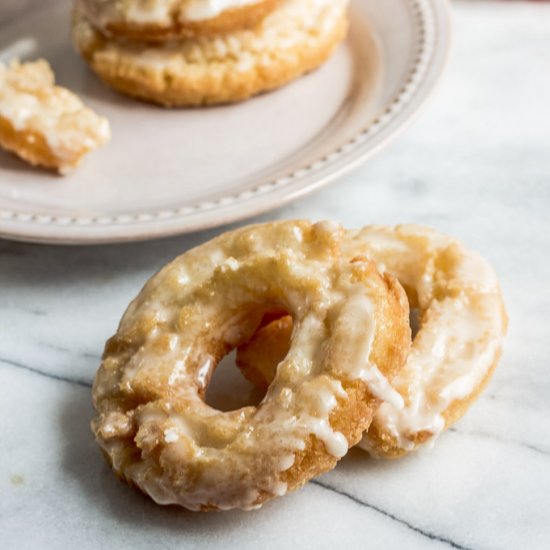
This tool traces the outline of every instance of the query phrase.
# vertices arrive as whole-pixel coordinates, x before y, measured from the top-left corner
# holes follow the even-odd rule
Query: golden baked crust
[[[343,259],[340,252],[343,230],[335,224],[297,221],[264,224],[234,230],[182,255],[153,277],[126,311],[116,335],[108,341],[93,389],[94,405],[98,413],[92,424],[96,438],[116,473],[162,504],[178,504],[193,510],[249,509],[301,486],[311,478],[330,469],[363,434],[392,377],[400,370],[410,345],[407,300],[403,290],[390,275],[380,276],[372,262],[363,258]],[[227,412],[214,411],[203,399],[214,369],[221,357],[250,338],[266,313],[275,308],[291,312],[296,322],[292,347],[260,405]]]
[[[404,400],[401,410],[385,402],[375,414],[375,418],[359,446],[376,456],[396,458],[432,439],[459,419],[486,386],[498,362],[507,322],[502,296],[493,272],[485,261],[452,239],[421,227],[410,226],[387,228],[373,226],[350,234],[349,255],[361,253],[377,262],[379,266],[396,276],[407,290],[412,307],[420,310],[420,327],[405,366],[393,384]],[[245,376],[260,388],[271,380],[279,363],[286,355],[292,330],[292,318],[284,316],[259,329],[249,342],[239,348],[236,362]]]
[[[16,61],[7,66],[0,63],[0,146],[14,153],[30,164],[58,170],[62,173],[74,168],[79,164],[83,156],[108,140],[110,136],[109,124],[105,118],[100,117],[83,105],[79,98],[69,91],[55,85],[53,72],[46,61],[40,60],[35,62],[21,64]]]
[[[215,37],[204,37],[156,46],[139,43],[122,43],[105,37],[93,28],[80,11],[76,10],[73,27],[73,40],[77,49],[101,78],[115,89],[127,95],[166,106],[193,106],[241,101],[254,95],[280,87],[321,65],[331,54],[346,35],[348,26],[347,0],[336,0],[330,3],[320,0],[284,0],[278,8],[253,29]]]
[[[97,29],[107,36],[137,41],[156,42],[201,36],[212,36],[231,33],[239,30],[250,29],[257,25],[270,13],[275,9],[280,0],[262,0],[249,4],[224,10],[217,16],[197,21],[187,20],[180,15],[177,4],[171,12],[169,23],[147,23],[132,21],[122,12],[116,16],[104,18],[101,9],[105,3],[92,0],[80,0],[83,11]]]
[[[0,116],[0,146],[6,150],[15,154],[23,160],[34,166],[40,166],[51,169],[60,170],[60,161],[52,152],[47,143],[43,135],[36,131],[24,130],[16,130],[8,119]]]
[[[254,334],[250,340],[239,347],[237,352],[236,363],[243,375],[258,388],[265,391],[275,376],[277,366],[286,356],[289,351],[293,325],[291,316],[285,315],[261,326]]]

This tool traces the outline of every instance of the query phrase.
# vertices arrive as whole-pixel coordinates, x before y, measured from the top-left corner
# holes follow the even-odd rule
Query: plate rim
[[[451,8],[448,0],[406,0],[410,5],[422,39],[418,45],[414,63],[404,86],[385,107],[384,111],[375,116],[359,133],[324,156],[287,174],[236,194],[226,195],[213,202],[203,202],[175,209],[114,216],[65,216],[39,215],[0,208],[0,237],[11,240],[39,243],[83,245],[110,244],[150,240],[209,229],[244,220],[283,206],[334,182],[373,156],[408,127],[434,92],[447,63],[451,44]],[[267,195],[277,200],[264,200]]]

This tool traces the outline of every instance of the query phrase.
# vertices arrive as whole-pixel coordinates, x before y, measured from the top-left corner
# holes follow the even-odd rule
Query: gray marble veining
[[[360,451],[352,451],[335,470],[300,490],[253,513],[194,514],[157,506],[116,480],[101,459],[88,428],[92,412],[89,389],[106,338],[112,334],[123,310],[148,277],[172,257],[213,236],[217,231],[140,244],[84,248],[65,248],[0,242],[0,409],[2,444],[0,455],[0,547],[5,549],[66,548],[332,548],[550,548],[550,531],[550,229],[550,3],[461,1],[455,3],[455,43],[449,68],[433,100],[412,127],[386,151],[336,185],[259,219],[300,217],[336,219],[350,226],[411,222],[427,224],[454,235],[489,258],[501,278],[510,317],[510,327],[502,361],[486,393],[454,428],[443,435],[434,447],[395,462],[368,461]]]

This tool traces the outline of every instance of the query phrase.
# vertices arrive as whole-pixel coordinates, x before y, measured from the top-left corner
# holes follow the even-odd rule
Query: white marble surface
[[[441,437],[434,448],[395,462],[368,461],[360,452],[352,452],[335,470],[302,490],[250,513],[195,514],[159,507],[115,480],[101,458],[90,433],[90,386],[105,339],[112,333],[125,306],[151,274],[172,257],[217,233],[211,232],[150,243],[98,248],[61,248],[0,242],[0,435],[0,547],[4,549],[49,548],[314,548],[439,548],[550,548],[550,337],[550,70],[550,4],[523,2],[455,2],[456,32],[451,64],[437,95],[412,128],[382,154],[335,186],[261,219],[300,217],[336,219],[346,224],[418,222],[455,235],[490,258],[501,278],[511,320],[503,359],[486,393],[455,428]]]

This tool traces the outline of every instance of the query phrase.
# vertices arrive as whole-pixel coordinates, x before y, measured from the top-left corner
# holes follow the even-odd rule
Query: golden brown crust
[[[331,415],[331,426],[336,430],[341,432],[347,439],[350,447],[356,444],[362,438],[361,425],[369,426],[380,402],[369,393],[365,393],[365,388],[363,384],[357,382],[351,383],[343,382],[343,387],[347,394],[346,403],[340,403]],[[323,473],[332,470],[338,462],[327,450],[323,442],[313,436],[311,436],[304,451],[297,453],[295,457],[295,462],[292,468],[283,474],[283,479],[289,486],[289,490],[293,491],[303,486],[306,482]]]
[[[288,315],[271,322],[260,328],[249,341],[238,348],[236,359],[236,363],[244,376],[253,384],[262,391],[267,391],[270,381],[274,378],[277,365],[284,359],[290,348],[290,340],[292,332],[292,318]]]
[[[318,31],[302,29],[299,21],[295,21],[289,36],[273,41],[268,40],[273,24],[284,31],[283,7],[275,10],[277,17],[269,16],[260,27],[221,38],[183,42],[179,51],[172,46],[168,54],[165,48],[160,51],[162,63],[151,46],[141,54],[137,45],[124,46],[106,38],[93,29],[82,16],[76,13],[73,29],[73,39],[76,47],[97,74],[110,86],[126,95],[168,107],[208,105],[241,101],[255,95],[275,89],[318,67],[327,60],[347,34],[348,20],[345,8],[328,12],[320,11]]]

